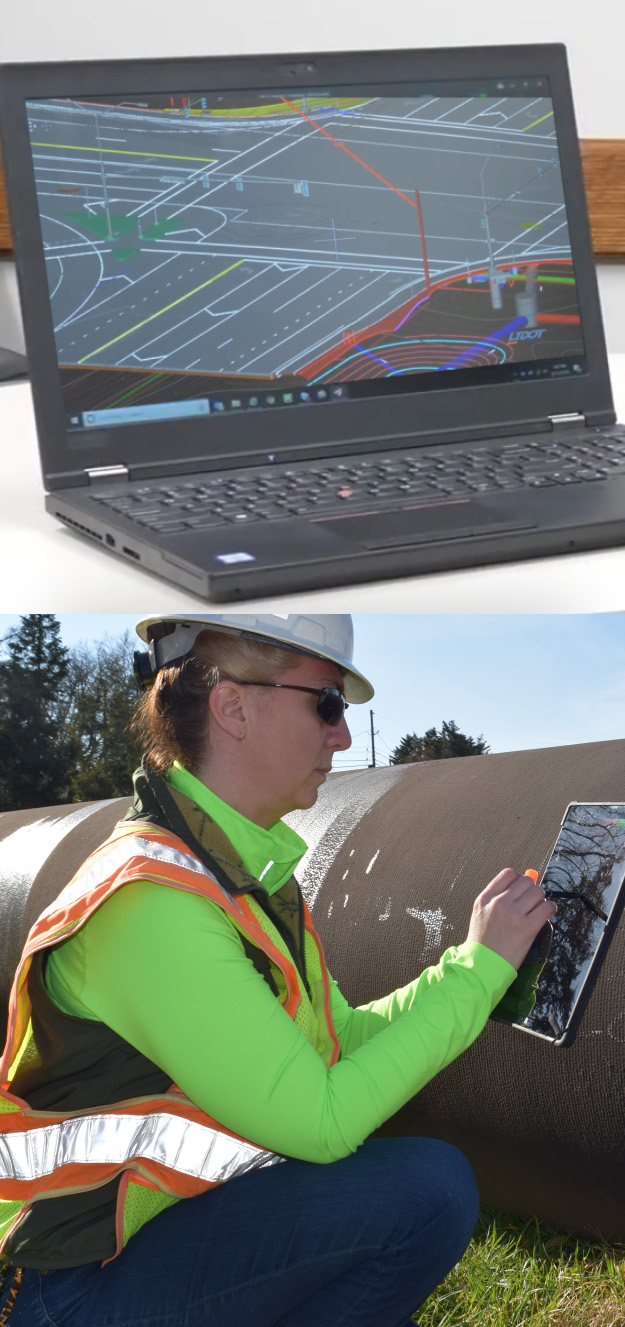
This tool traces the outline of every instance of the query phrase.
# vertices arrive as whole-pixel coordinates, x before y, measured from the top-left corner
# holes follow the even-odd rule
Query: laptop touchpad
[[[375,548],[451,539],[514,529],[533,528],[534,523],[525,518],[508,517],[479,503],[464,502],[378,513],[349,515],[313,522],[334,533],[350,537],[366,547]]]

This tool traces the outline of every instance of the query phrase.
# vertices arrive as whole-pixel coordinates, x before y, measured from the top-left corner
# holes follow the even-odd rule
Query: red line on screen
[[[414,207],[418,204],[398,189],[349,149],[341,142],[337,140],[327,131],[285,97],[281,97],[281,100],[328,139],[346,153],[389,188]]]

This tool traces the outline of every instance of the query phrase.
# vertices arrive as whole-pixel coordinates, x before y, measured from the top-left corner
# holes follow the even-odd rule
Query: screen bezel
[[[503,47],[228,57],[139,61],[135,60],[4,66],[0,71],[0,123],[26,343],[44,477],[50,489],[87,483],[89,468],[123,465],[136,477],[266,461],[269,455],[280,461],[415,444],[544,429],[550,417],[577,412],[596,424],[614,421],[614,414],[566,52],[562,44]],[[588,370],[580,376],[479,385],[454,387],[446,374],[444,388],[317,405],[313,408],[288,407],[199,419],[154,422],[86,430],[79,447],[70,446],[63,407],[26,111],[27,100],[54,96],[120,95],[204,88],[249,91],[277,86],[303,88],[321,85],[344,89],[356,84],[427,83],[444,80],[524,77],[548,77],[557,131],[570,238]]]
[[[577,995],[572,1006],[566,1026],[559,1035],[551,1037],[526,1026],[522,1023],[512,1022],[510,1026],[557,1047],[567,1047],[571,1045],[576,1035],[625,904],[625,863],[623,869],[623,878],[609,913],[607,921]],[[619,808],[625,817],[625,803],[605,800],[594,802],[570,802],[562,819],[558,835],[541,876],[542,881],[556,854],[570,814],[577,807],[601,806]]]

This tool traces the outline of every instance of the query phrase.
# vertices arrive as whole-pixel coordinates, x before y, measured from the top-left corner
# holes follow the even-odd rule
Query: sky
[[[454,720],[463,732],[475,738],[483,736],[493,752],[557,746],[625,737],[625,614],[484,615],[354,614],[355,664],[376,689],[371,703],[349,707],[347,717],[353,739],[352,749],[334,758],[334,769],[371,764],[370,709],[373,715],[377,764],[388,764],[389,755],[407,733],[423,734],[430,727],[440,728],[443,720]],[[57,615],[65,645],[133,633],[138,617],[130,614]],[[0,637],[19,622],[19,616],[0,614]]]

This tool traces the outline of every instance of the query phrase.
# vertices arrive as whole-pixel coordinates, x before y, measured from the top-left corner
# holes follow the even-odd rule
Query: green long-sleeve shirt
[[[446,950],[440,961],[403,988],[353,1010],[331,980],[331,1010],[341,1049],[339,1062],[328,1070],[312,1045],[289,1017],[244,952],[239,933],[228,915],[208,899],[146,880],[129,884],[109,898],[76,935],[52,951],[45,974],[49,996],[67,1013],[104,1022],[165,1071],[198,1106],[228,1128],[270,1150],[314,1162],[329,1162],[352,1153],[367,1136],[473,1042],[515,976],[514,968],[494,951],[472,941]],[[215,817],[215,798],[209,811]]]
[[[226,914],[207,899],[146,881],[131,884],[105,902],[79,934],[56,951],[47,971],[47,989],[64,1011],[103,1021],[166,1071],[197,1105],[229,1128],[271,1150],[315,1162],[326,1162],[348,1155],[376,1128],[474,1040],[516,973],[509,963],[489,949],[471,941],[447,950],[440,962],[404,988],[366,1006],[352,1010],[332,982],[332,1013],[341,1046],[341,1060],[329,1071],[245,955],[238,932]]]

